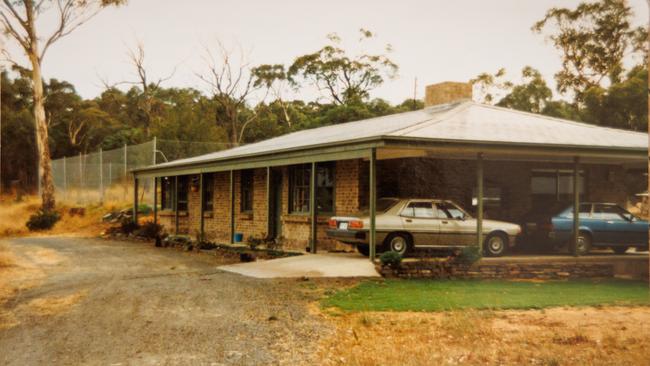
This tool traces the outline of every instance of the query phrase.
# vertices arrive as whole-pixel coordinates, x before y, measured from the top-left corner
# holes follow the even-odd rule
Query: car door
[[[461,209],[451,202],[444,201],[435,203],[438,218],[440,219],[440,232],[438,241],[438,245],[453,246],[462,246],[474,244],[476,239],[476,225],[473,223],[468,223],[466,219],[466,213]]]
[[[438,244],[439,221],[434,213],[433,205],[431,201],[410,201],[404,208],[400,214],[402,222],[403,228],[411,234],[413,238],[413,242],[414,246],[432,246]]]
[[[635,243],[637,235],[634,223],[629,219],[625,219],[625,214],[629,214],[627,211],[616,205],[604,204],[595,204],[594,211],[595,218],[599,219],[602,233],[598,233],[601,235],[599,242],[611,244],[628,244]]]

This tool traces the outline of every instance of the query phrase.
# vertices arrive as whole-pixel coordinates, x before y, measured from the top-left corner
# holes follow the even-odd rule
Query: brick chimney
[[[472,100],[472,86],[470,83],[456,82],[444,82],[426,86],[424,103],[425,107],[442,104],[457,102],[461,101]]]

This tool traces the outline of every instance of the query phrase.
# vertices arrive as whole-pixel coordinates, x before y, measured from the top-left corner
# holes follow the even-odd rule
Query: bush
[[[197,243],[197,247],[202,250],[210,250],[218,248],[216,247],[218,246],[214,243],[207,241],[198,241]]]
[[[162,231],[162,225],[156,223],[151,221],[148,221],[141,226],[139,230],[137,230],[137,235],[145,238],[154,239],[159,236]]]
[[[264,240],[260,238],[256,238],[252,236],[250,236],[247,240],[248,245],[251,250],[256,250],[259,245],[263,244]]]
[[[61,217],[59,213],[55,211],[48,211],[40,210],[31,216],[26,224],[27,228],[31,231],[49,230],[59,221]]]
[[[138,207],[138,212],[139,214],[148,215],[152,213],[153,211],[152,207],[148,206],[150,205],[143,204],[139,204]]]
[[[123,218],[121,222],[120,231],[124,234],[128,235],[134,233],[139,227],[139,225],[130,218]]]
[[[392,268],[396,268],[400,266],[401,265],[402,257],[398,252],[390,251],[381,254],[380,258],[379,258],[382,265],[383,266],[391,267]]]
[[[471,265],[478,261],[483,257],[479,250],[477,246],[466,246],[455,256],[454,261],[459,263]]]

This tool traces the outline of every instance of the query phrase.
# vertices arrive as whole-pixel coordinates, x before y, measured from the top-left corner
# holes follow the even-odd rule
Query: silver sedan
[[[382,198],[377,201],[376,222],[376,238],[381,250],[389,250],[404,254],[413,248],[427,248],[450,249],[474,245],[476,241],[477,220],[452,201],[432,199],[414,199]],[[350,244],[356,245],[360,252],[367,255],[368,251],[368,239],[369,215],[366,213],[353,217],[334,216],[329,220],[328,237]],[[512,223],[492,220],[483,220],[484,248],[488,256],[500,256],[515,244],[516,236],[522,232],[520,226]]]

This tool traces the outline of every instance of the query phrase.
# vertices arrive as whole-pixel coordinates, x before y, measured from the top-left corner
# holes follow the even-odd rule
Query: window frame
[[[573,199],[573,183],[574,169],[531,169],[530,193],[533,201],[552,198],[555,202],[571,202]],[[545,178],[553,180],[553,192],[549,193],[536,193],[533,188],[533,180],[536,178]],[[583,201],[587,194],[588,183],[586,170],[581,169],[577,172],[579,176],[578,180],[580,191],[580,199]],[[564,185],[563,186],[562,181],[566,181],[569,183]],[[568,187],[568,192],[563,191]]]
[[[459,206],[453,202],[449,201],[441,201],[439,202],[435,202],[435,210],[437,214],[437,217],[443,220],[455,220],[464,221],[472,217],[466,211]],[[460,217],[455,217],[451,214],[450,209],[459,211],[463,215]],[[448,207],[443,207],[446,205]]]
[[[288,206],[290,214],[301,215],[309,214],[311,205],[310,198],[311,164],[308,163],[291,166],[288,171],[289,179]],[[317,203],[316,214],[331,215],[335,214],[336,208],[336,162],[321,162],[316,165],[317,172],[316,181],[316,199]],[[319,191],[331,189],[331,210],[322,210],[317,206],[321,206],[319,198]],[[330,170],[331,180],[331,186],[327,186],[319,185],[318,175],[320,171],[326,171]],[[296,201],[303,202],[301,209],[296,209]],[[300,189],[300,195],[303,197],[298,197],[297,189]]]
[[[253,169],[249,169],[245,170],[240,170],[240,213],[253,213],[254,207],[254,189],[255,173]]]
[[[434,207],[435,203],[432,201],[420,201],[414,200],[416,201],[409,201],[402,209],[399,215],[406,218],[423,219],[439,219],[437,216],[437,207]],[[431,209],[431,216],[419,216],[415,215],[415,210],[413,210],[413,216],[405,212],[414,204],[429,204]]]
[[[205,173],[203,176],[203,200],[201,203],[203,212],[210,213],[214,211],[214,201],[215,181],[215,177],[214,173]]]
[[[189,199],[190,181],[189,176],[178,176],[178,193],[176,205],[176,210],[180,212],[187,212],[189,208]]]
[[[175,181],[174,177],[170,177],[160,177],[160,207],[161,211],[174,211],[174,187]],[[166,198],[166,194],[168,197]]]

